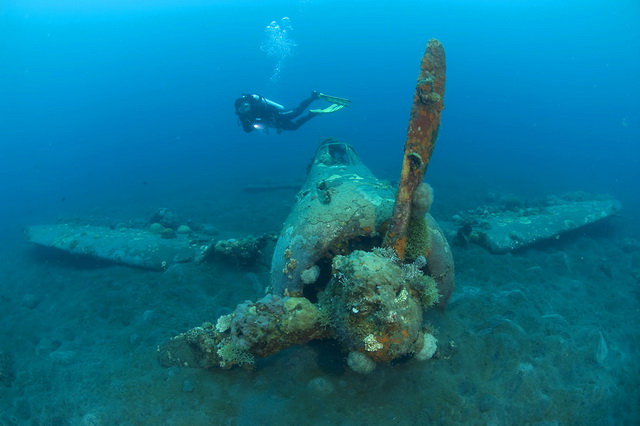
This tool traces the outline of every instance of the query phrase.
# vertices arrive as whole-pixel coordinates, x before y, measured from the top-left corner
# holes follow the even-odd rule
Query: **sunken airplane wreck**
[[[349,144],[327,139],[316,151],[306,180],[275,244],[271,266],[271,284],[268,294],[256,301],[244,301],[231,313],[177,335],[158,348],[158,357],[163,365],[209,368],[253,365],[256,359],[272,355],[289,347],[320,339],[334,339],[347,356],[347,363],[355,372],[368,373],[379,363],[410,357],[420,360],[431,359],[438,347],[433,332],[423,321],[424,311],[431,308],[444,309],[454,288],[454,264],[451,249],[443,231],[429,212],[433,197],[432,189],[422,181],[436,141],[444,99],[445,71],[444,47],[436,40],[430,40],[422,61],[410,116],[399,187],[395,188],[377,179]],[[200,262],[218,256],[247,261],[263,249],[273,236],[217,241],[209,235],[180,227],[176,229],[156,223],[148,229],[118,228],[68,223],[27,227],[26,238],[34,244],[129,265],[161,271],[176,262]],[[481,220],[465,220],[452,225],[464,239],[481,244],[496,253],[514,250],[617,213],[620,208],[616,200],[600,200],[596,202],[568,203],[514,218],[512,213],[495,212]]]

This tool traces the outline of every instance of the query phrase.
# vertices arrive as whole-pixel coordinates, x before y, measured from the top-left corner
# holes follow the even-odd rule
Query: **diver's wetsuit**
[[[286,130],[295,130],[312,118],[318,114],[310,113],[294,121],[293,120],[301,115],[318,96],[314,92],[312,96],[302,101],[295,109],[287,110],[282,106],[259,95],[253,94],[249,95],[245,94],[240,98],[235,101],[236,113],[245,132],[249,132],[266,127],[275,128],[279,131]]]

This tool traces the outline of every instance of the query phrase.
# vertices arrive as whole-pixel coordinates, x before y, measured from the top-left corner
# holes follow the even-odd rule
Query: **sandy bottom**
[[[511,255],[495,256],[476,246],[454,248],[457,273],[457,288],[446,312],[430,312],[426,319],[438,328],[439,352],[434,360],[382,365],[366,377],[349,371],[342,355],[330,342],[304,345],[261,361],[255,370],[202,370],[187,368],[163,368],[157,361],[157,346],[170,337],[231,311],[239,301],[260,298],[268,281],[268,253],[263,264],[248,269],[213,263],[176,265],[163,272],[151,272],[97,262],[33,248],[20,241],[0,259],[0,309],[3,325],[0,329],[0,364],[5,365],[0,380],[0,425],[213,425],[268,425],[301,424],[353,425],[474,424],[630,424],[640,422],[640,243],[640,235],[629,235],[621,219],[614,219],[551,244]],[[268,197],[262,197],[264,205],[218,218],[218,226],[232,234],[243,220],[252,222],[251,231],[277,231],[290,205],[267,206]],[[249,219],[261,211],[259,223]]]

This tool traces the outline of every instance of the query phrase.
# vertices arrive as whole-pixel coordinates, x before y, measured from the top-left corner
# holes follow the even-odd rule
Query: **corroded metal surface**
[[[453,292],[455,283],[455,270],[452,252],[442,230],[431,214],[427,214],[425,218],[430,235],[429,246],[425,255],[427,262],[429,274],[436,282],[440,297],[436,305],[439,309],[444,309],[447,305],[450,297]]]
[[[411,110],[400,182],[395,204],[393,216],[384,243],[385,247],[393,247],[400,258],[404,258],[406,243],[406,229],[411,213],[411,202],[415,190],[422,181],[437,138],[443,105],[445,81],[445,54],[443,46],[438,40],[433,39],[428,42],[427,48],[422,60]]]
[[[307,278],[320,263],[336,254],[345,254],[351,251],[350,245],[358,239],[367,238],[382,240],[382,225],[390,217],[393,207],[393,190],[389,185],[378,180],[361,161],[353,149],[347,144],[329,140],[320,146],[312,163],[307,180],[298,196],[298,201],[287,218],[275,247],[272,261],[271,274],[272,293],[281,296],[301,296],[305,285],[315,280]]]
[[[598,200],[567,201],[530,211],[524,210],[517,212],[509,211],[497,212],[485,215],[478,219],[477,223],[470,227],[468,234],[469,240],[482,246],[491,252],[499,254],[515,251],[543,241],[556,240],[564,234],[593,223],[615,215],[622,209],[620,203],[614,199]]]
[[[112,229],[108,227],[68,223],[64,224],[30,226],[24,230],[28,241],[39,246],[61,250],[76,255],[81,255],[147,269],[158,270],[163,270],[172,264],[192,261],[203,251],[205,246],[194,242],[183,234],[171,239],[166,239],[155,233],[144,229],[122,228]]]

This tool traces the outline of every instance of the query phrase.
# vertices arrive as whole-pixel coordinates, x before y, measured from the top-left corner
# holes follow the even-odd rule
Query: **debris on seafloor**
[[[288,347],[319,339],[334,339],[347,355],[347,364],[358,373],[370,373],[378,362],[387,362],[410,356],[422,361],[431,358],[437,350],[437,342],[430,329],[423,324],[423,312],[437,303],[443,309],[454,287],[454,266],[449,246],[436,222],[428,213],[432,199],[432,191],[422,180],[437,134],[444,93],[444,50],[438,40],[430,40],[421,65],[405,148],[405,163],[398,193],[375,177],[360,160],[352,147],[339,141],[327,140],[318,148],[305,183],[277,241],[272,260],[270,294],[255,302],[239,304],[234,312],[174,337],[157,349],[162,365],[229,368],[236,365],[252,365],[256,359],[274,354]]]
[[[564,234],[616,215],[622,208],[617,200],[607,197],[599,197],[581,193],[579,197],[569,193],[563,197],[549,197],[544,201],[528,207],[520,203],[510,206],[481,208],[454,216],[452,223],[442,223],[457,244],[465,245],[468,241],[482,246],[492,253],[500,254],[516,251],[544,241],[554,241]]]
[[[208,257],[228,260],[238,265],[250,265],[255,263],[262,254],[268,243],[276,240],[276,235],[272,234],[263,234],[259,236],[250,236],[243,238],[237,238],[222,240],[209,244],[203,252],[202,257],[196,259],[196,264]]]

